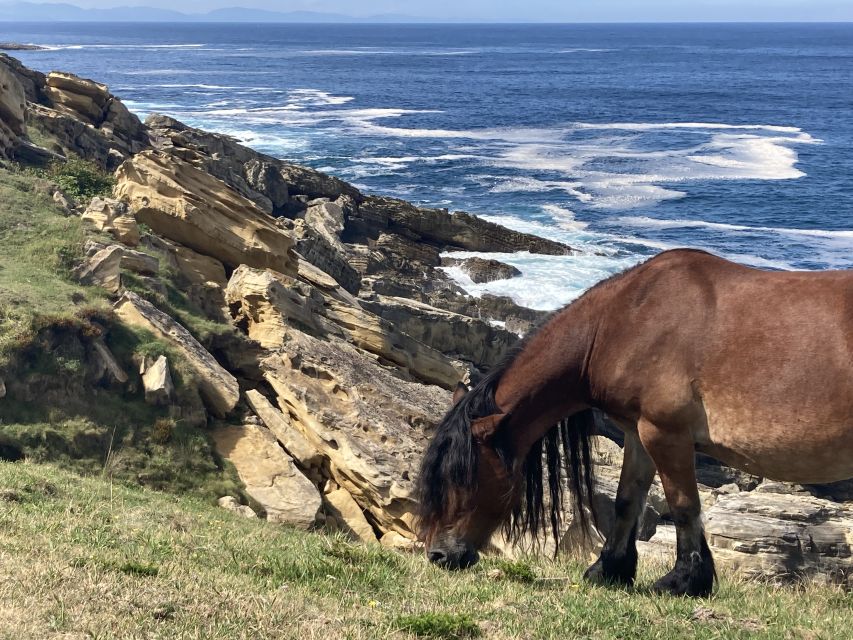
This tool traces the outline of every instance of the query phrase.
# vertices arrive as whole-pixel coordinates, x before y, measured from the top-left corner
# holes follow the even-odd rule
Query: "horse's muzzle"
[[[466,569],[477,563],[479,559],[479,555],[476,550],[463,544],[455,544],[444,548],[436,546],[429,549],[427,555],[430,562],[445,569],[452,570]]]

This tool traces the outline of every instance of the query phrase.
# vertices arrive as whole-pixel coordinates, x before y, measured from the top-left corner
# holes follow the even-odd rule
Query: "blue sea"
[[[166,113],[192,125],[230,134],[256,149],[340,176],[367,192],[397,196],[425,205],[470,211],[505,225],[567,242],[582,253],[569,257],[494,255],[524,272],[520,278],[475,286],[462,272],[451,272],[474,295],[484,291],[513,296],[519,303],[546,309],[564,304],[600,279],[669,247],[695,246],[750,265],[773,269],[853,268],[853,24],[766,25],[416,25],[0,24],[0,39],[46,45],[50,50],[14,53],[28,65],[41,70],[66,70],[107,83],[136,114]]]

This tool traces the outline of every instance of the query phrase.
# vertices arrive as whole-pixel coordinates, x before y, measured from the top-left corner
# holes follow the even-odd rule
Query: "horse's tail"
[[[593,525],[597,524],[593,495],[595,482],[591,446],[591,439],[595,431],[594,411],[588,409],[563,420],[556,425],[531,448],[523,466],[524,489],[520,500],[514,509],[508,522],[507,535],[516,542],[527,533],[537,541],[541,534],[552,535],[559,548],[564,506],[564,489],[567,484],[573,498],[575,512],[585,537],[589,532],[590,517]],[[548,500],[545,499],[545,488],[547,484]]]

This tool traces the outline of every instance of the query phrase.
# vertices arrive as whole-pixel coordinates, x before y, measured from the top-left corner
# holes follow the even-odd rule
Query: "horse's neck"
[[[519,454],[524,453],[560,420],[588,407],[588,389],[586,369],[595,334],[595,316],[591,314],[590,293],[554,316],[532,337],[503,373],[496,389],[495,400],[502,412],[511,415],[506,424],[513,448]]]

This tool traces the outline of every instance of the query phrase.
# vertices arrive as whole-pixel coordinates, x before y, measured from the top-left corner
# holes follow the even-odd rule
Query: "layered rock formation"
[[[24,90],[17,78],[9,69],[0,64],[0,157],[6,157],[12,154],[20,139],[26,133],[25,116],[26,104]]]

